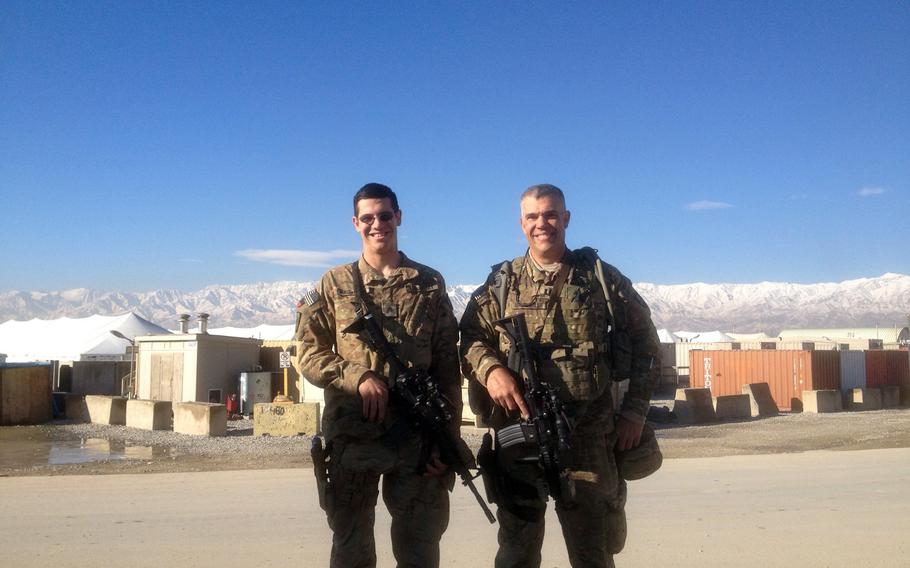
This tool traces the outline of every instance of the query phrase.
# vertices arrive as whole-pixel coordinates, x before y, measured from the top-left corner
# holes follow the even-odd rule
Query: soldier
[[[362,239],[362,257],[354,263],[331,268],[322,278],[316,290],[306,295],[299,310],[296,330],[298,367],[307,380],[326,391],[323,429],[326,439],[327,470],[320,488],[320,498],[333,533],[331,566],[348,568],[375,566],[374,515],[381,476],[384,501],[392,517],[392,546],[399,566],[426,567],[439,566],[439,541],[449,522],[448,490],[454,484],[454,476],[440,459],[437,449],[424,447],[423,437],[404,422],[389,401],[389,365],[354,334],[341,332],[362,313],[373,313],[398,356],[408,366],[427,371],[454,406],[455,416],[461,416],[461,390],[457,348],[457,325],[441,274],[408,258],[397,247],[397,232],[402,216],[395,193],[386,186],[371,182],[355,193],[353,225]],[[457,422],[452,425],[452,434],[460,441]]]
[[[555,500],[572,567],[609,567],[625,543],[625,483],[618,470],[615,453],[638,447],[659,367],[659,342],[647,306],[620,271],[601,262],[593,249],[568,250],[564,239],[570,218],[561,189],[547,184],[529,187],[520,198],[521,226],[529,247],[526,255],[496,266],[488,281],[472,295],[460,324],[462,369],[469,380],[471,407],[497,431],[529,415],[520,379],[507,367],[508,340],[497,320],[518,313],[525,313],[529,335],[542,380],[557,389],[571,431],[569,448],[562,457],[564,487],[559,492],[548,486],[537,459],[517,459],[501,444],[492,453],[492,475],[483,477],[498,506],[499,548],[494,565],[499,568],[540,566],[547,494],[560,494]],[[632,379],[617,417],[613,415],[612,380]],[[488,456],[477,456],[483,467]]]

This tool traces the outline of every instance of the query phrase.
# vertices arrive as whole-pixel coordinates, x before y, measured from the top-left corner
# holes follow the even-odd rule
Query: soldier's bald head
[[[528,187],[522,194],[520,201],[522,201],[528,197],[538,199],[546,197],[552,197],[559,200],[564,210],[566,207],[565,198],[562,190],[555,186],[550,184],[539,184]]]

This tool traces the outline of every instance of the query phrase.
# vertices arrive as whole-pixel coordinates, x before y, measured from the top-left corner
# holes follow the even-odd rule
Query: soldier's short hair
[[[520,200],[523,200],[527,197],[540,198],[553,196],[558,199],[561,203],[564,209],[566,208],[565,198],[562,190],[555,186],[550,184],[537,184],[526,189],[522,194]]]
[[[354,214],[357,215],[357,205],[360,200],[367,199],[382,199],[386,198],[390,199],[393,211],[398,212],[399,208],[397,197],[395,193],[387,186],[379,183],[371,182],[361,187],[354,196],[353,201]]]

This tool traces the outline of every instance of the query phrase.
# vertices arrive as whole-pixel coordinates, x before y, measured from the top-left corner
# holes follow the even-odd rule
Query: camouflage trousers
[[[391,535],[393,552],[399,567],[425,568],[439,566],[439,542],[448,525],[449,513],[449,495],[444,480],[423,477],[417,473],[420,456],[420,444],[418,439],[410,439],[393,446],[375,441],[360,441],[337,438],[333,440],[328,467],[331,485],[327,517],[333,536],[330,566],[334,568],[375,567],[377,562],[374,534],[375,511],[381,477],[383,498],[392,518]]]
[[[564,502],[557,500],[556,510],[562,529],[571,565],[575,567],[605,568],[614,567],[613,556],[622,550],[626,536],[626,519],[625,514],[626,484],[618,474],[613,453],[616,437],[615,432],[605,433],[601,427],[587,431],[576,429],[572,437],[572,447],[568,461],[569,474],[567,483],[574,497]],[[512,502],[521,508],[519,515],[501,506],[497,509],[499,549],[495,561],[495,568],[535,568],[540,566],[547,496],[546,487],[540,470],[536,464],[499,463],[500,467],[513,490]]]

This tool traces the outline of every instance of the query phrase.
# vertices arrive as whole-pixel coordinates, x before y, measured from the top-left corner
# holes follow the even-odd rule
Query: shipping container
[[[677,370],[677,374],[681,377],[689,377],[689,353],[693,350],[731,350],[734,342],[719,342],[715,343],[699,342],[679,342],[675,344],[675,365]]]
[[[844,350],[838,351],[840,358],[840,366],[841,390],[846,391],[856,388],[866,388],[866,380],[865,352],[857,350]]]
[[[695,388],[710,388],[713,397],[742,394],[742,386],[753,383],[768,383],[774,401],[781,410],[802,410],[802,391],[840,389],[840,359],[838,353],[833,351],[783,350],[751,350],[746,351],[691,351],[690,356],[690,385]]]
[[[870,350],[865,352],[865,366],[867,387],[895,386],[910,385],[910,366],[907,353],[901,351],[881,350]]]

